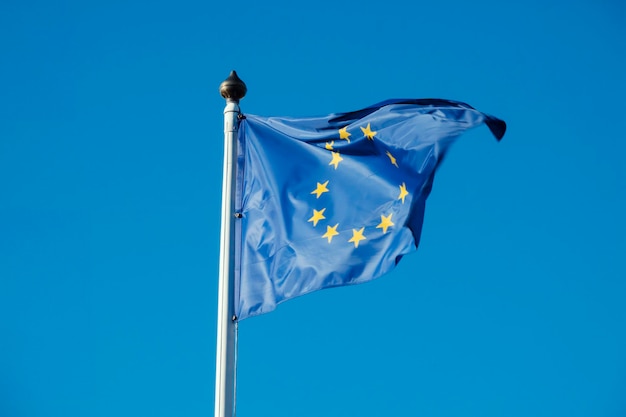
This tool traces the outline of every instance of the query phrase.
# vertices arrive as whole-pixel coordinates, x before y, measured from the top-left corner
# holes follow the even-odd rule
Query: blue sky
[[[385,99],[438,97],[463,101],[506,120],[510,130],[498,144],[484,127],[470,132],[457,142],[439,171],[427,208],[420,248],[386,276],[368,284],[319,292],[284,303],[275,312],[243,321],[239,329],[238,416],[518,416],[626,416],[626,171],[625,167],[626,7],[621,1],[429,2],[400,1],[236,2],[47,2],[4,0],[0,8],[0,413],[6,417],[207,416],[213,413],[223,105],[217,86],[235,68],[249,87],[241,106],[244,112],[268,116],[311,116],[359,109]]]

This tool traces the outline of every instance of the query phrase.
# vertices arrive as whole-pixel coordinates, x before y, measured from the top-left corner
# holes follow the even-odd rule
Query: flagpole
[[[237,149],[237,138],[239,107],[239,100],[245,96],[247,89],[245,84],[233,70],[227,79],[220,86],[220,93],[226,100],[226,105],[224,109],[224,154],[220,246],[219,280],[218,289],[218,310],[216,360],[215,417],[233,417],[235,412],[236,318],[234,312],[234,229],[235,214],[233,208],[235,196],[235,180]]]

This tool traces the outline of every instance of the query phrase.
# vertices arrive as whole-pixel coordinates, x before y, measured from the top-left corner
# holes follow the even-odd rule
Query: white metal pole
[[[215,406],[215,417],[233,417],[235,412],[235,393],[236,327],[234,309],[233,283],[234,275],[234,226],[235,216],[234,209],[236,168],[238,119],[239,111],[239,100],[244,97],[247,89],[244,83],[238,77],[234,70],[230,75],[220,86],[220,93],[226,100],[226,106],[224,110],[224,156],[221,221],[218,299],[216,363]]]

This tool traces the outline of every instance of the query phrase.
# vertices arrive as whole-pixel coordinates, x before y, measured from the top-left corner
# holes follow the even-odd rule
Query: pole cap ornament
[[[247,88],[245,84],[237,75],[236,71],[233,70],[227,78],[220,85],[220,93],[223,98],[237,102],[244,97],[247,91]]]

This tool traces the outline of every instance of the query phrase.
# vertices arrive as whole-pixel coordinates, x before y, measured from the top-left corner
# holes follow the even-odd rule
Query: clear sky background
[[[243,321],[239,328],[238,417],[254,416],[611,417],[626,417],[626,105],[626,6],[622,0],[548,1],[314,1],[165,2],[161,1],[38,1],[4,0],[0,3],[0,417],[211,416],[213,412],[219,227],[224,103],[217,86],[235,68],[249,89],[241,105],[243,112],[268,116],[311,116],[359,109],[388,98],[445,98],[463,101],[505,120],[510,129],[499,144],[484,127],[462,136],[441,167],[428,203],[420,248],[386,276],[368,284],[322,291],[286,302],[272,313]]]

